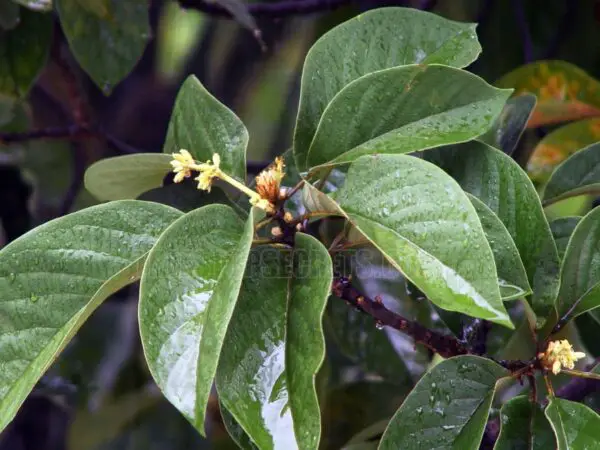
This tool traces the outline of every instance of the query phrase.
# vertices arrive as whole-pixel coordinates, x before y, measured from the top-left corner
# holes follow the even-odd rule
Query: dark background
[[[30,94],[32,128],[64,127],[70,123],[72,114],[63,66],[67,65],[82,93],[85,113],[119,144],[102,139],[66,140],[38,140],[0,146],[0,214],[5,244],[38,224],[94,203],[94,199],[81,188],[84,169],[99,158],[138,151],[161,151],[176,92],[186,75],[195,74],[211,93],[236,112],[248,127],[251,136],[248,157],[255,172],[273,157],[290,147],[297,105],[302,62],[310,45],[325,31],[360,12],[387,5],[411,6],[432,11],[453,20],[477,22],[483,54],[469,69],[491,83],[518,66],[540,59],[562,59],[575,64],[600,79],[600,0],[548,0],[330,1],[314,2],[321,12],[278,18],[268,14],[256,18],[266,50],[251,32],[233,21],[191,9],[184,12],[174,3],[151,1],[152,34],[145,53],[135,70],[106,98],[72,60],[60,29],[56,27],[51,60]],[[0,437],[0,450],[101,449],[170,449],[233,448],[224,431],[216,403],[211,405],[210,441],[201,440],[186,422],[163,400],[149,380],[137,334],[135,287],[116,294],[102,306],[30,397],[12,425]],[[340,425],[339,415],[353,415],[352,406],[325,414],[325,425],[335,434]],[[378,392],[367,392],[365,402],[378,402]],[[528,131],[538,140],[547,130]]]

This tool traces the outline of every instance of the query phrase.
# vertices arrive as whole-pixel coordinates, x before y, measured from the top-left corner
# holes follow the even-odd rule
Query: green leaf
[[[209,205],[186,214],[170,226],[163,234],[150,253],[141,280],[139,313],[141,337],[148,366],[159,387],[170,402],[204,435],[205,411],[226,332],[236,303],[253,235],[252,213],[245,225],[231,208],[223,205]]]
[[[532,403],[528,396],[516,396],[503,405],[500,413],[501,421],[501,427],[499,435],[493,450],[546,450],[554,447],[555,443],[554,436],[549,423],[537,403]]]
[[[107,20],[111,20],[114,13],[112,9],[112,0],[78,0],[82,8],[94,14],[101,19]]]
[[[49,222],[31,231],[7,246],[0,253],[0,321],[2,332],[0,340],[0,430],[4,429],[37,381],[93,311],[112,293],[139,278],[146,255],[166,227],[182,213],[176,210],[159,204],[137,201],[121,201],[96,206]]]
[[[287,448],[318,449],[321,429],[319,405],[315,388],[315,376],[323,361],[325,350],[321,321],[333,277],[331,259],[326,249],[313,237],[298,232],[295,239],[292,264],[293,272],[289,273],[289,254],[269,247],[262,247],[252,252],[232,322],[227,337],[217,376],[217,388],[222,402],[260,449]]]
[[[564,61],[538,61],[519,67],[503,77],[495,85],[506,88],[515,88],[515,95],[527,93],[537,95],[537,104],[533,114],[528,123],[529,128],[569,121],[600,115],[600,82],[576,66]]]
[[[170,163],[172,158],[170,155],[153,153],[140,153],[103,159],[91,165],[86,171],[84,180],[86,189],[101,201],[128,199],[134,198],[151,189],[161,186],[164,178],[172,169]]]
[[[52,0],[11,0],[21,5],[34,11],[48,11],[52,10]]]
[[[550,132],[539,141],[533,150],[531,155],[527,163],[527,171],[530,177],[537,183],[543,183],[547,182],[550,176],[557,166],[577,151],[597,142],[600,141],[600,118],[595,118],[573,122],[555,129]]]
[[[567,217],[561,217],[550,222],[550,228],[557,247],[558,254],[560,259],[563,259],[569,240],[576,226],[582,218],[579,216],[571,216]]]
[[[595,208],[580,220],[575,228],[568,243],[563,260],[561,270],[561,284],[557,304],[558,315],[561,317],[568,312],[571,318],[581,314],[600,305],[600,208]]]
[[[285,346],[285,371],[286,383],[289,394],[289,403],[298,445],[304,449],[318,449],[321,429],[320,412],[315,383],[315,377],[325,358],[325,345],[322,324],[322,318],[330,292],[333,275],[331,258],[326,248],[315,238],[302,233],[296,233],[293,255],[293,275],[288,285]]]
[[[212,160],[213,154],[218,153],[221,158],[221,169],[230,175],[244,181],[246,174],[246,150],[249,138],[248,133],[244,125],[236,115],[207,91],[193,74],[185,80],[178,93],[169,125],[166,139],[163,149],[164,153],[174,153],[186,148],[198,161]]]
[[[56,0],[56,7],[61,25],[74,56],[80,65],[90,76],[95,83],[107,94],[111,92],[114,86],[124,79],[133,69],[143,54],[150,32],[148,10],[148,0],[129,0],[125,1],[111,0],[104,6],[109,15],[99,15],[96,10],[91,9],[80,0]]]
[[[53,22],[51,16],[37,13],[24,9],[21,12],[20,24],[10,31],[3,32],[0,41],[0,95],[15,99],[20,99],[25,97],[46,63],[52,38]]]
[[[460,356],[443,361],[434,367],[419,381],[390,422],[382,438],[379,449],[386,450],[410,448],[415,449],[450,448],[463,450],[478,449],[488,417],[497,382],[502,378],[509,375],[508,371],[490,360],[473,356]]]
[[[500,297],[493,255],[474,207],[458,184],[438,168],[423,160],[405,155],[378,155],[360,158],[351,165],[344,185],[336,194],[336,200],[346,216],[386,257],[389,261],[423,292],[434,303],[444,309],[486,319],[510,327],[511,323]]]
[[[583,404],[552,397],[545,411],[546,416],[550,422],[556,436],[557,450],[577,450],[592,449],[596,447],[600,438],[600,417],[591,409]]]
[[[245,450],[256,450],[257,448],[248,435],[234,418],[224,405],[220,402],[219,406],[224,425],[228,434],[235,442],[240,449]]]
[[[366,75],[348,85],[336,95],[324,111],[311,144],[307,158],[307,165],[311,167],[326,163],[337,164],[350,162],[363,155],[378,153],[404,153],[471,140],[487,131],[501,111],[511,91],[494,88],[478,77],[462,70],[440,65],[412,65],[387,69]]]
[[[536,104],[536,97],[529,94],[525,94],[509,99],[503,109],[500,115],[496,120],[493,126],[484,134],[477,139],[501,150],[511,156],[519,141]]]
[[[519,298],[531,293],[531,288],[528,281],[525,269],[517,248],[513,240],[505,226],[495,213],[476,197],[468,194],[469,199],[473,205],[480,219],[483,229],[494,256],[501,295],[504,301]]]
[[[4,30],[10,30],[16,27],[20,22],[20,9],[18,5],[11,0],[0,0],[0,27]]]
[[[294,153],[299,170],[306,170],[308,151],[324,111],[336,95],[351,82],[363,76],[376,71],[411,64],[441,64],[457,67],[465,67],[476,59],[481,50],[475,31],[475,24],[453,22],[430,13],[405,8],[380,8],[360,15],[332,29],[317,41],[307,55],[302,76],[299,110],[294,137]]]
[[[531,302],[532,307],[537,314],[543,317],[547,315],[553,307],[559,287],[559,261],[556,247],[536,190],[524,171],[507,155],[483,143],[475,142],[429,151],[425,154],[426,158],[440,167],[457,180],[463,189],[481,200],[500,218],[512,237],[518,249],[533,291]]]
[[[551,176],[544,190],[543,195],[544,205],[553,203],[562,199],[584,194],[598,194],[600,191],[600,143],[597,143],[575,153],[558,166]]]

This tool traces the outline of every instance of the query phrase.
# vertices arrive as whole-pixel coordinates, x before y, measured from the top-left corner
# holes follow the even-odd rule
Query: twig
[[[6,144],[22,142],[31,140],[44,139],[65,139],[74,140],[87,139],[91,137],[93,133],[89,130],[75,124],[64,127],[52,127],[30,130],[25,132],[9,133],[0,133],[0,143]]]
[[[490,322],[482,319],[474,319],[472,322],[463,328],[462,342],[470,349],[470,353],[478,355],[482,355],[486,353],[488,332],[491,328]]]
[[[351,282],[348,278],[342,277],[337,277],[332,284],[332,293],[336,296],[344,300],[374,318],[379,326],[388,326],[412,337],[415,341],[424,345],[433,351],[446,358],[454,356],[463,355],[469,353],[467,348],[453,336],[445,335],[429,329],[416,322],[409,320],[398,314],[386,308],[381,301],[374,300],[364,295],[352,286]]]
[[[272,17],[278,17],[301,15],[334,10],[346,5],[353,3],[353,0],[285,0],[277,2],[251,3],[247,5],[248,12],[253,16],[257,17],[261,16]],[[179,4],[184,8],[194,9],[204,13],[222,17],[232,18],[231,13],[216,3],[210,2],[203,0],[179,0]]]

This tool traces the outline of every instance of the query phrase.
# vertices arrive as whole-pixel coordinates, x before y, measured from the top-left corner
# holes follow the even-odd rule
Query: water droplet
[[[16,278],[16,274],[14,273],[10,273],[9,276],[9,281],[10,283],[14,282]]]
[[[436,383],[434,382],[432,383],[431,384],[431,388],[434,389],[437,387]]]
[[[451,430],[457,427],[454,425],[442,425],[443,430]]]
[[[376,329],[381,330],[384,328],[384,324],[382,322],[378,321],[376,321],[375,324]]]
[[[418,407],[416,410],[417,414],[420,415],[423,413],[423,409],[422,407]]]

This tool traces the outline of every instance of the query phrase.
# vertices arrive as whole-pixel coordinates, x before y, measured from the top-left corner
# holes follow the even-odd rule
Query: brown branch
[[[417,342],[424,345],[433,351],[446,358],[460,355],[469,354],[468,349],[457,339],[453,336],[445,335],[429,329],[418,323],[405,318],[386,308],[382,302],[376,299],[372,299],[364,295],[352,286],[351,282],[348,278],[342,277],[337,277],[332,284],[332,293],[336,296],[344,300],[365,313],[373,317],[380,326],[388,326],[410,336]]]
[[[353,0],[284,0],[277,2],[251,3],[247,5],[248,12],[253,16],[258,17],[272,17],[277,18],[287,16],[302,15],[326,11],[332,11],[348,4],[354,3]],[[208,0],[179,0],[179,3],[183,8],[194,9],[210,15],[232,18],[232,14],[216,2]]]

